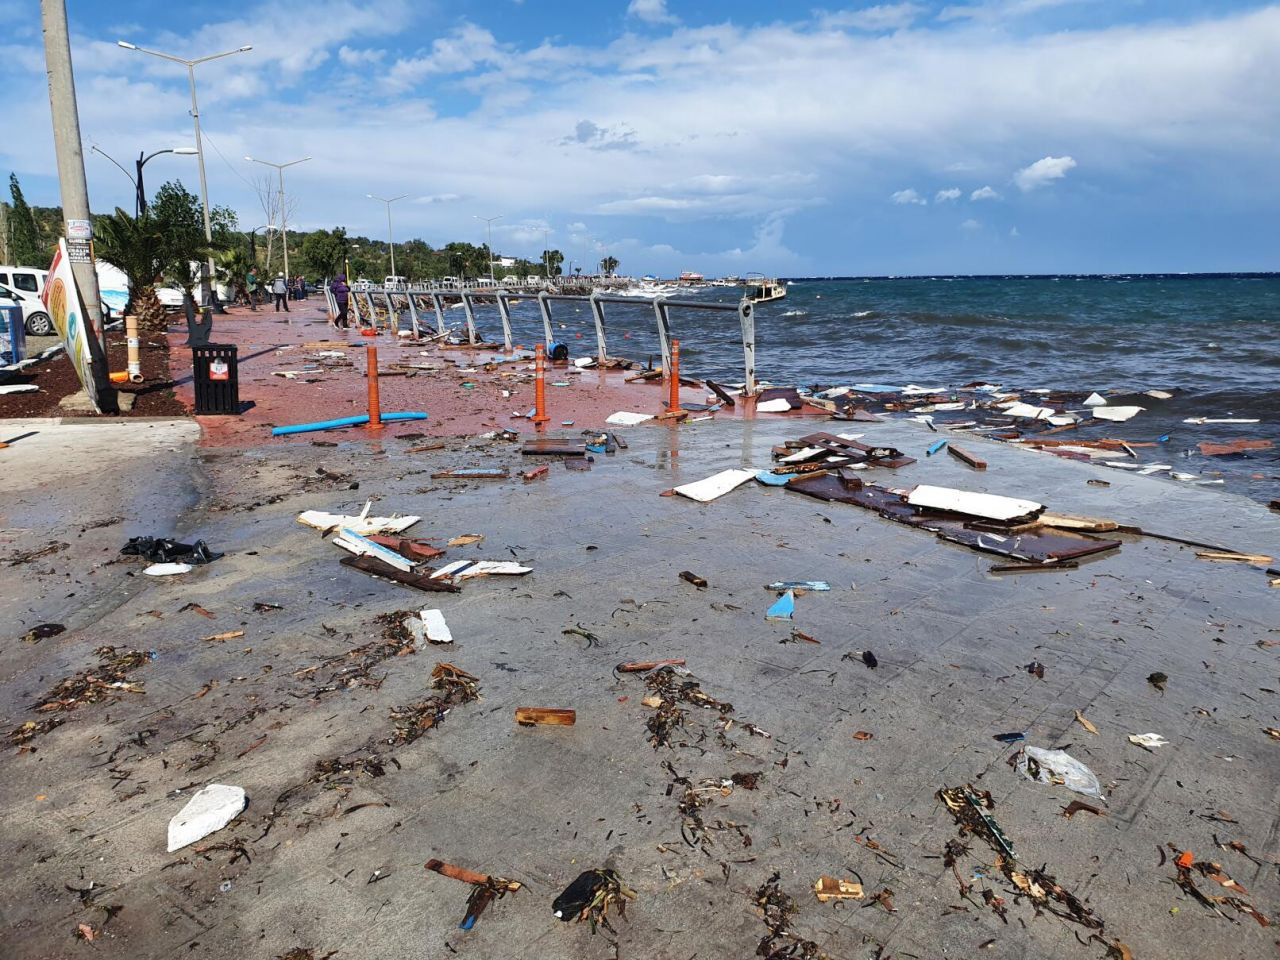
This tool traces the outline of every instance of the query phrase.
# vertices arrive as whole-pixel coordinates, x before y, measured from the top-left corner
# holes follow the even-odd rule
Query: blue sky
[[[127,165],[140,151],[192,143],[185,70],[115,45],[117,39],[192,58],[253,43],[254,51],[197,68],[211,198],[236,209],[245,228],[265,223],[254,184],[266,169],[242,160],[246,153],[278,162],[313,156],[286,174],[294,226],[335,226],[382,239],[385,208],[365,195],[409,196],[395,205],[396,237],[484,240],[482,217],[494,217],[494,248],[536,258],[545,238],[580,264],[612,253],[626,272],[833,274],[1257,270],[1280,269],[1280,3],[1197,0],[970,0],[798,5],[756,0],[418,0],[226,0],[206,2],[68,0],[83,137]],[[17,171],[32,203],[55,203],[57,188],[36,0],[0,0],[8,34],[0,44],[0,87],[8,93],[0,172]],[[108,160],[85,153],[93,207],[132,206],[131,185]],[[162,155],[146,167],[151,188],[173,176],[197,188],[194,158]]]

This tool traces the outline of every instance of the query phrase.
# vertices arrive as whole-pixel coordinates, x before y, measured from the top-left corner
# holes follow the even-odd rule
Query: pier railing
[[[552,307],[554,303],[588,303],[593,318],[597,342],[596,361],[602,364],[608,360],[606,306],[623,304],[635,307],[651,302],[665,371],[671,370],[671,311],[707,311],[737,314],[741,332],[744,360],[744,379],[748,393],[755,390],[755,329],[754,304],[746,297],[735,303],[678,299],[659,296],[651,298],[605,292],[585,284],[569,282],[572,278],[555,278],[565,283],[514,285],[490,285],[488,281],[470,282],[464,286],[434,282],[397,286],[352,288],[349,295],[350,309],[357,324],[385,324],[398,329],[402,312],[406,312],[415,338],[422,335],[423,300],[434,317],[435,334],[444,334],[448,328],[444,317],[445,301],[459,301],[464,309],[468,344],[479,345],[476,330],[476,308],[491,304],[496,306],[503,330],[503,343],[506,353],[514,352],[510,313],[511,302],[536,297],[542,321],[546,349],[550,351],[554,343]],[[336,315],[336,304],[326,286],[331,315]]]

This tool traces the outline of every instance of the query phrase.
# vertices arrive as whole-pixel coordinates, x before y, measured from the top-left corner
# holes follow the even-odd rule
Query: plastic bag
[[[1049,750],[1027,745],[1014,756],[1014,765],[1027,778],[1040,783],[1062,784],[1072,791],[1106,802],[1098,778],[1088,767],[1062,750]]]

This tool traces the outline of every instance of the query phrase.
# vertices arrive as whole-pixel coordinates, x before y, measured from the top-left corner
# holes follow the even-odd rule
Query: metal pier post
[[[538,295],[538,301],[544,328],[544,340],[549,350],[553,340],[552,323],[549,300],[550,294],[546,291],[541,291]]]
[[[600,299],[598,292],[594,292],[589,296],[589,301],[594,318],[598,345],[597,360],[602,367],[606,361],[607,355],[605,332],[605,322],[603,304]]]
[[[473,309],[471,299],[471,294],[464,290],[461,295],[465,313],[469,344],[474,345],[477,343],[476,337]]]
[[[495,295],[503,329],[505,353],[509,354],[513,353],[513,346],[510,320],[509,305],[507,301],[508,293],[504,291],[500,291]]]
[[[753,302],[744,297],[739,305],[738,310],[741,325],[744,353],[745,379],[745,390],[748,395],[754,394],[755,388],[755,332]]]
[[[665,376],[671,367],[670,334],[669,314],[667,304],[664,298],[654,298],[654,309],[662,359],[662,366]]]

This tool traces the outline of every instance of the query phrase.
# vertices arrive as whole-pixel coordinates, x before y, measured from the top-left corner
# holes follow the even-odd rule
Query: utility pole
[[[391,205],[392,203],[404,198],[408,195],[402,195],[392,198],[384,198],[367,193],[367,198],[383,201],[386,206],[388,228],[388,240],[390,256],[391,275],[398,276],[395,265],[395,258],[392,228]]]
[[[66,15],[65,0],[41,0],[42,25],[61,199],[64,236],[91,240],[92,228]],[[69,258],[87,317],[98,337],[98,351],[92,362],[100,407],[106,412],[115,410],[115,399],[107,377],[106,336],[102,321],[100,295],[90,242],[86,259]]]
[[[280,230],[283,247],[283,264],[286,280],[291,279],[289,269],[287,231],[287,215],[284,184],[283,170],[287,167],[309,161],[312,157],[307,157],[281,164],[245,156],[246,161],[258,163],[276,168],[279,176],[279,197],[281,220],[281,226]]]
[[[494,281],[493,258],[493,250],[491,242],[491,228],[492,222],[502,218],[502,215],[488,218],[473,215],[474,219],[481,220],[487,223],[487,236],[486,245],[488,249],[489,271],[489,278],[492,283]]]
[[[196,90],[194,67],[203,63],[252,50],[252,45],[243,45],[235,50],[227,51],[192,60],[185,59],[168,54],[143,48],[129,42],[121,40],[116,43],[121,48],[151,55],[187,66],[192,105],[191,112],[193,120],[202,199],[204,227],[206,242],[212,249],[211,219]],[[208,258],[201,266],[202,298],[205,306],[222,312],[221,305],[217,303],[211,283],[214,266],[211,248]]]

